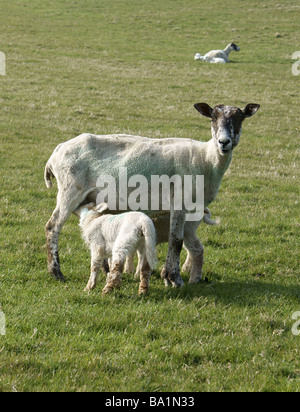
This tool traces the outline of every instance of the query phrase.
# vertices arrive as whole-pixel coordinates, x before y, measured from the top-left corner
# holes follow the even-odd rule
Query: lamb
[[[199,53],[195,53],[195,60],[199,60],[208,62],[213,63],[224,63],[222,64],[229,62],[229,55],[231,51],[240,51],[240,47],[233,43],[229,43],[224,50],[213,50],[207,53],[203,56]]]
[[[139,271],[140,277],[139,295],[145,294],[149,291],[149,286],[151,273],[156,264],[156,238],[155,229],[151,219],[141,212],[129,212],[117,215],[108,214],[108,205],[103,203],[95,207],[94,202],[89,204],[80,206],[74,213],[80,218],[80,225],[83,237],[85,242],[91,251],[91,275],[85,290],[88,291],[95,288],[100,268],[104,259],[110,258],[110,269],[107,278],[106,284],[102,292],[104,294],[110,293],[115,288],[120,287],[122,274],[126,257],[138,251],[140,259]]]
[[[165,175],[193,176],[204,175],[204,207],[208,207],[217,196],[222,179],[231,162],[234,148],[238,145],[242,130],[242,122],[256,113],[260,105],[249,103],[242,109],[230,106],[218,105],[212,108],[207,103],[199,103],[194,106],[198,112],[211,120],[212,139],[204,143],[193,139],[175,138],[154,139],[139,136],[123,135],[100,135],[84,134],[57,146],[47,163],[45,169],[45,180],[47,187],[52,187],[51,178],[56,177],[58,190],[56,207],[45,228],[48,254],[48,270],[58,280],[65,280],[60,268],[58,244],[61,229],[69,217],[82,203],[95,202],[100,189],[95,185],[100,175],[109,175],[119,183],[119,169],[126,166],[129,175],[143,174],[149,182],[153,173],[160,176]],[[177,210],[173,206],[169,212],[158,210],[144,210],[149,217],[159,217],[163,213],[168,215],[169,225],[169,242],[167,258],[161,275],[165,282],[175,287],[183,286],[179,264],[183,241],[191,256],[192,268],[189,283],[196,283],[202,278],[203,248],[196,234],[198,222],[186,221],[186,209]],[[117,210],[119,206],[119,194],[116,193]]]
[[[157,218],[153,219],[154,227],[155,225],[157,244],[168,242],[169,226],[169,217],[167,216]],[[190,273],[191,275],[194,270],[196,276],[199,274],[197,265],[193,267],[193,259],[187,248],[183,242],[183,247],[187,250],[188,254],[186,261],[183,267],[183,270]],[[203,222],[209,225],[220,225],[220,218],[217,217],[216,220],[211,219],[211,213],[209,209],[205,207],[203,218]],[[127,273],[134,273],[134,260],[135,252],[127,256],[124,271]],[[137,268],[135,275],[136,279],[139,275],[141,262],[140,256],[139,256]],[[201,244],[201,251],[203,255],[204,249]],[[108,269],[104,267],[103,271],[108,271]],[[198,225],[202,222],[199,220]],[[165,283],[168,285],[168,282]],[[203,257],[202,262],[203,264]]]

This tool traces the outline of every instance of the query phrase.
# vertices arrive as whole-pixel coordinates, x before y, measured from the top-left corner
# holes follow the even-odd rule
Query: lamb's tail
[[[220,225],[221,220],[218,216],[215,220],[211,219],[211,213],[209,209],[207,208],[205,208],[204,211],[203,220],[206,224],[211,225]]]
[[[44,175],[45,185],[46,183],[47,188],[51,188],[52,186],[51,178],[55,178],[55,177],[53,173],[49,161],[46,165]]]
[[[147,260],[151,270],[153,270],[155,267],[157,263],[156,242],[156,233],[154,225],[151,219],[147,218],[143,223],[142,227],[142,231],[145,239],[145,251]]]

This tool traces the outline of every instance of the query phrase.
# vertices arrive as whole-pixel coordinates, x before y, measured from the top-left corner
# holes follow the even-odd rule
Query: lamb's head
[[[100,216],[107,214],[109,214],[110,213],[108,204],[104,202],[99,204],[94,208],[94,209],[99,215]]]
[[[229,46],[231,51],[240,51],[240,47],[238,46],[234,43],[230,43],[230,45]]]
[[[209,117],[212,121],[212,136],[220,154],[223,155],[227,155],[231,153],[234,148],[238,145],[242,130],[242,124],[245,118],[253,116],[259,108],[259,104],[247,104],[243,110],[236,107],[220,105],[218,105],[212,108],[206,103],[198,103],[193,106],[204,116]]]
[[[94,204],[96,203],[90,202],[92,203],[85,204],[81,204],[73,213],[79,218],[81,218],[82,213],[87,212],[94,209],[96,205]]]

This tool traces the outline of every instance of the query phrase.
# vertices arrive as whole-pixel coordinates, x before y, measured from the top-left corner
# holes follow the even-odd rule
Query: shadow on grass
[[[225,278],[217,273],[211,272],[207,274],[208,278],[197,284],[188,284],[189,274],[182,274],[185,285],[181,288],[176,289],[169,287],[165,287],[158,271],[152,275],[149,292],[146,296],[138,297],[138,287],[139,281],[132,275],[124,274],[121,289],[115,291],[107,298],[119,301],[125,300],[147,300],[151,302],[161,302],[176,299],[189,302],[201,298],[208,298],[217,302],[221,302],[225,304],[233,304],[239,306],[252,306],[263,305],[270,300],[275,299],[287,299],[291,301],[295,301],[295,305],[299,305],[300,299],[300,287],[295,277],[285,278],[281,277],[282,283],[272,277],[255,277],[252,275],[244,275],[239,279],[231,277]],[[52,279],[51,282],[65,289],[73,289],[79,301],[87,299],[92,302],[101,298],[101,290],[105,283],[104,276],[101,276],[97,289],[89,294],[83,291],[86,281],[87,276],[78,276],[71,277],[67,278],[67,282],[64,286]],[[80,286],[80,291],[78,295],[78,286]]]
[[[209,279],[196,284],[188,284],[188,276],[183,274],[183,279],[185,283],[184,287],[177,289],[169,288],[165,288],[165,291],[155,285],[150,284],[150,292],[147,298],[153,301],[161,301],[167,299],[182,299],[187,301],[191,301],[200,297],[208,297],[226,304],[234,304],[240,306],[256,306],[263,301],[276,298],[287,298],[290,300],[295,300],[295,304],[299,305],[300,299],[300,289],[295,277],[289,285],[278,284],[269,279],[255,277],[250,275],[249,277],[241,279],[231,278],[226,279],[215,273],[209,273]]]

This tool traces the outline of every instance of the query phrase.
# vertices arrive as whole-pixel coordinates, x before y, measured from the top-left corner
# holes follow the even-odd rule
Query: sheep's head
[[[244,119],[253,116],[261,105],[251,103],[246,105],[244,109],[240,109],[236,107],[220,105],[218,105],[212,108],[206,103],[199,103],[194,105],[197,111],[201,113],[204,116],[209,117],[212,121],[212,136],[216,144],[221,155],[225,155],[231,153],[234,148],[239,142],[242,130],[242,123]]]
[[[236,43],[231,43],[230,46],[230,50],[233,51],[240,51],[240,47],[235,44]]]

